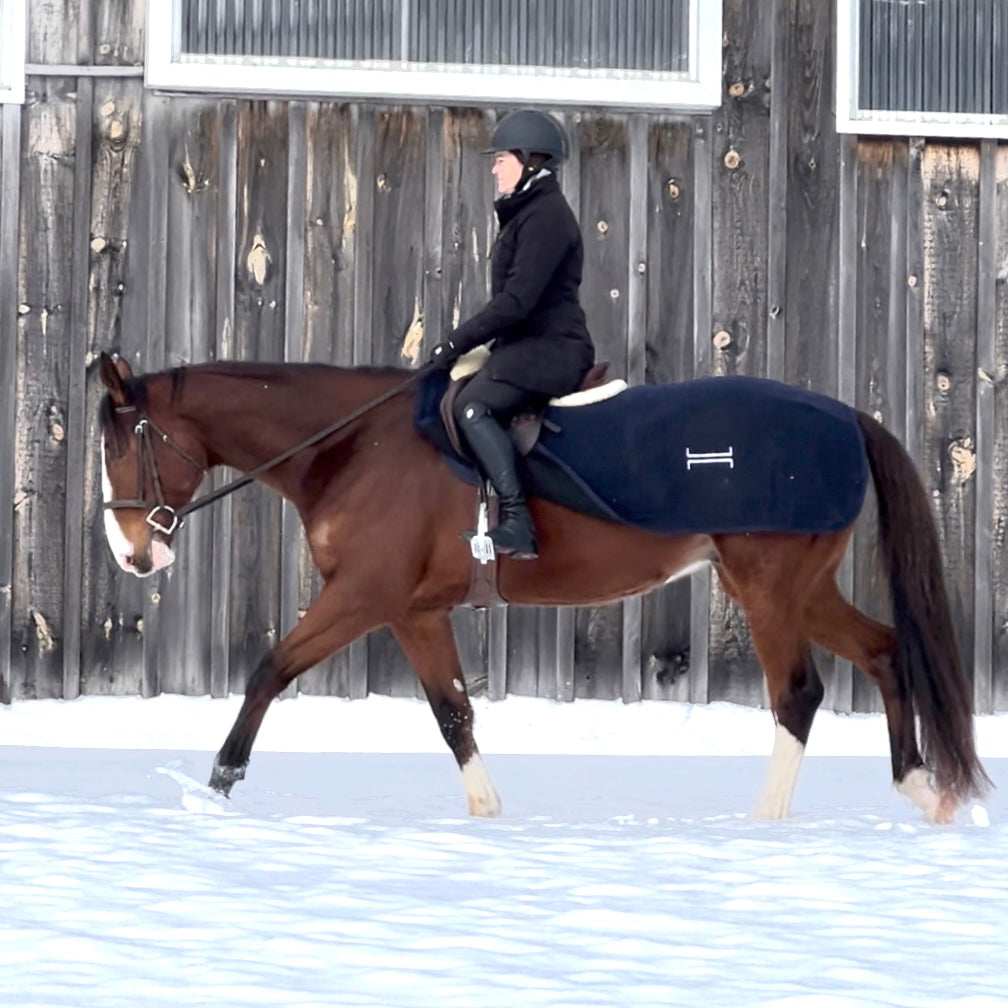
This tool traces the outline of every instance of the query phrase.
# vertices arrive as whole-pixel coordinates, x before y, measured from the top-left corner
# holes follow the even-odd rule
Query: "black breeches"
[[[478,402],[486,406],[497,421],[506,428],[514,416],[528,408],[537,408],[543,404],[546,399],[542,395],[525,390],[506,382],[493,379],[481,370],[468,381],[456,397],[453,406],[453,413],[456,423],[460,423],[464,410],[468,405]]]

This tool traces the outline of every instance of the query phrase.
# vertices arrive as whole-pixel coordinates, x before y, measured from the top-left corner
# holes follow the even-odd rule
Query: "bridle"
[[[148,511],[144,521],[156,531],[169,536],[178,529],[186,516],[205,507],[253,482],[258,476],[335,433],[394,396],[430,372],[431,366],[427,364],[401,383],[381,394],[322,430],[217,489],[191,501],[176,510],[165,502],[151,431],[155,432],[163,443],[205,475],[207,469],[159,427],[145,414],[141,415],[134,427],[134,433],[138,439],[138,488],[135,498],[116,499],[104,502],[104,509],[136,509]],[[154,503],[143,499],[146,474],[149,472],[156,499]],[[137,405],[114,407],[117,414],[137,411]]]
[[[178,528],[183,516],[183,511],[171,508],[165,501],[151,431],[155,432],[165,444],[172,448],[179,455],[205,475],[206,468],[159,427],[146,415],[141,415],[134,427],[134,433],[137,437],[138,475],[138,486],[135,498],[116,499],[104,502],[105,509],[140,509],[148,511],[145,520],[154,530],[169,536]],[[156,499],[154,505],[143,498],[146,476],[149,471]],[[115,407],[115,412],[120,414],[137,411],[136,405]]]

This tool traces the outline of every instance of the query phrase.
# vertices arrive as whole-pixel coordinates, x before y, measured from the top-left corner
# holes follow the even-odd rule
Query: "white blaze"
[[[118,565],[124,570],[133,572],[126,559],[133,554],[133,547],[123,532],[118,520],[114,511],[108,508],[103,508],[104,523],[107,540]],[[106,503],[113,499],[113,492],[106,465],[105,456],[105,441],[103,435],[101,446],[101,468],[103,499]]]

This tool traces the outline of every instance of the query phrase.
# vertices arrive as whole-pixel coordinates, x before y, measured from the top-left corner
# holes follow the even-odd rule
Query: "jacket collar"
[[[495,201],[494,206],[500,225],[504,226],[523,208],[540,195],[550,192],[558,191],[559,187],[556,177],[552,173],[547,171],[536,176],[519,192],[501,197]]]

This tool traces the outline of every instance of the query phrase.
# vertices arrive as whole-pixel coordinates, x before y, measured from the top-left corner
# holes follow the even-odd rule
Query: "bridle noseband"
[[[142,415],[134,427],[134,433],[138,438],[138,488],[135,498],[116,499],[104,502],[105,509],[121,509],[125,508],[147,510],[146,522],[156,531],[169,536],[179,527],[184,511],[177,511],[165,502],[159,470],[152,440],[151,429],[159,436],[162,442],[170,447],[182,458],[199,470],[204,475],[207,469],[159,427],[147,415]],[[154,489],[156,504],[143,499],[145,476],[149,470]],[[135,405],[115,407],[115,413],[127,413],[138,410]]]

